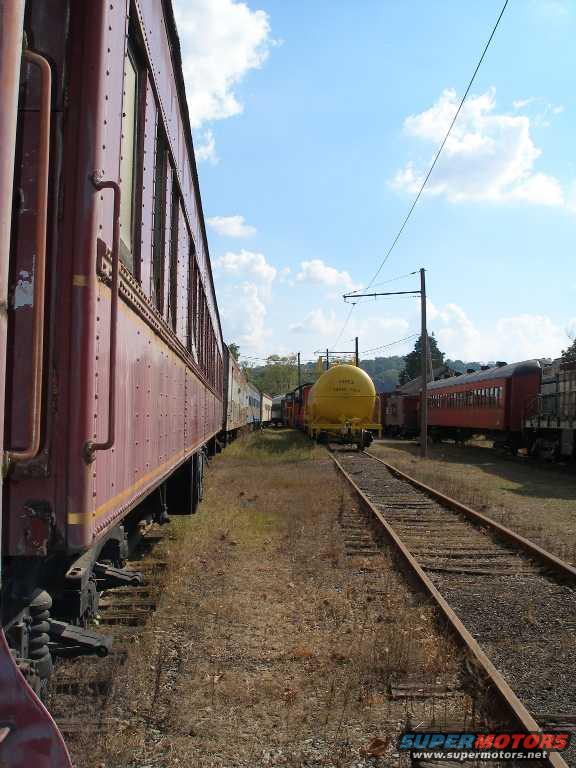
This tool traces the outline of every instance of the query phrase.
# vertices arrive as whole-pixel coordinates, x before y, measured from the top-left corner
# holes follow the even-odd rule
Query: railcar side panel
[[[518,432],[522,429],[522,424],[524,419],[527,415],[527,410],[530,404],[537,395],[539,390],[541,377],[541,371],[536,372],[527,372],[522,375],[517,375],[512,378],[509,383],[510,387],[510,396],[509,429]]]
[[[220,351],[221,339],[195,178],[188,152],[171,61],[168,39],[160,3],[149,3],[147,33],[158,42],[146,51],[156,56],[149,64],[140,96],[144,119],[139,132],[140,191],[134,197],[136,223],[131,261],[122,256],[129,269],[122,271],[116,374],[116,439],[114,449],[96,452],[93,462],[86,462],[86,441],[107,439],[110,317],[109,258],[112,243],[113,195],[110,190],[95,192],[92,176],[96,170],[102,179],[120,179],[122,90],[129,33],[128,2],[79,6],[53,0],[49,3],[31,3],[31,8],[48,9],[62,30],[62,19],[70,17],[68,106],[62,175],[63,224],[59,231],[55,209],[50,216],[55,248],[51,325],[55,340],[47,356],[43,463],[23,477],[14,471],[10,483],[11,524],[8,551],[12,554],[44,554],[48,543],[75,551],[88,546],[178,464],[218,431],[222,420]],[[155,310],[153,285],[154,256],[156,145],[159,120],[167,135],[173,164],[166,167],[163,252],[167,258],[162,307],[167,315],[171,285],[176,336]],[[33,546],[19,511],[29,498],[40,498],[51,511],[45,538]],[[198,368],[191,331],[209,337],[212,353],[203,357],[206,370]],[[188,312],[190,257],[195,252],[199,260],[196,301]],[[24,413],[14,418],[15,443],[23,438]],[[25,304],[28,287],[22,278],[15,285]],[[172,208],[177,212],[176,242],[172,244]],[[50,52],[51,60],[62,63],[65,52]],[[197,317],[201,304],[205,307],[201,332]],[[57,447],[51,457],[47,452],[53,434]],[[169,268],[176,271],[177,280],[170,280]],[[23,391],[16,380],[12,389]],[[27,271],[22,261],[17,272]],[[50,420],[58,419],[52,432]],[[26,370],[21,363],[13,369]]]
[[[509,400],[507,396],[509,379],[495,378],[482,383],[482,388],[478,385],[465,383],[445,389],[435,390],[429,397],[428,422],[430,426],[460,427],[464,426],[481,431],[486,430],[509,430],[509,416],[507,408]],[[499,393],[491,393],[495,388]],[[490,394],[482,394],[490,389]]]
[[[273,398],[265,393],[262,393],[261,400],[261,420],[262,424],[269,424],[272,418],[272,412]]]
[[[227,353],[228,368],[227,381],[227,407],[225,431],[229,433],[243,428],[247,426],[250,420],[250,416],[248,394],[248,383],[238,363],[230,353]]]
[[[537,394],[541,375],[541,367],[535,359],[507,365],[502,364],[494,368],[430,383],[428,387],[429,398],[428,421],[430,427],[445,428],[455,435],[478,433],[501,433],[505,440],[511,439],[516,449],[520,445],[522,424],[528,406]]]
[[[163,12],[163,4],[155,0],[135,0],[135,6],[140,22],[144,44],[152,65],[152,72],[158,96],[160,110],[163,115],[168,143],[176,162],[175,172],[178,178],[192,234],[197,251],[197,257],[201,278],[204,283],[208,309],[214,329],[219,325],[203,228],[203,219],[199,201],[195,188],[195,176],[190,164],[185,136],[186,132],[183,119],[178,109],[178,97],[176,89],[177,78],[172,61],[171,48],[175,43],[168,40],[167,25]],[[220,354],[222,354],[222,344],[219,338],[217,343]]]

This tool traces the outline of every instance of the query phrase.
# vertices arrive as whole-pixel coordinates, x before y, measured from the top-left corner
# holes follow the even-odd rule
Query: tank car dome
[[[308,401],[308,422],[316,422],[340,424],[359,421],[368,422],[372,420],[377,395],[372,379],[365,371],[353,365],[344,364],[336,365],[324,372],[311,389]]]

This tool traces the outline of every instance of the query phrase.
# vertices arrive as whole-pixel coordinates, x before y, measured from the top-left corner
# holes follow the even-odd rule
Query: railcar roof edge
[[[162,0],[162,5],[166,22],[166,29],[169,37],[171,57],[172,57],[178,96],[186,129],[186,139],[190,156],[193,175],[194,186],[198,204],[203,241],[207,256],[207,262],[213,295],[216,299],[216,292],[213,277],[211,260],[208,242],[198,176],[190,118],[183,75],[181,51],[180,42],[173,7],[172,0]],[[221,342],[224,343],[224,339],[219,310],[218,301],[215,300],[215,309],[218,321]]]
[[[441,389],[458,386],[466,384],[492,380],[497,379],[508,379],[515,375],[521,375],[535,373],[542,368],[538,359],[532,359],[499,367],[495,366],[487,370],[480,371],[470,374],[466,374],[432,382],[428,382],[427,389]]]

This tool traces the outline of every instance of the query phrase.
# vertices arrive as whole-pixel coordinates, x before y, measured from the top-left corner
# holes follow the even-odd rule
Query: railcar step
[[[95,563],[94,568],[94,573],[96,577],[98,591],[123,586],[141,586],[143,582],[143,576],[141,572],[116,568],[100,563]]]
[[[53,619],[49,619],[50,626],[49,633],[50,638],[49,647],[52,654],[63,657],[94,654],[102,657],[107,656],[112,647],[112,638],[107,635],[102,635],[84,628]]]

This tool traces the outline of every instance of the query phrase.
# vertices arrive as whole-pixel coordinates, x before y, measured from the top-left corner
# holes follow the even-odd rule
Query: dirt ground
[[[469,678],[462,689],[463,663],[459,652],[437,623],[432,607],[408,586],[385,552],[371,557],[350,555],[340,519],[355,512],[355,502],[323,449],[315,448],[294,431],[271,430],[237,441],[211,462],[202,510],[193,518],[173,518],[174,535],[164,554],[172,560],[164,596],[118,674],[112,696],[101,719],[116,724],[104,734],[86,743],[77,759],[78,768],[171,768],[176,765],[203,768],[258,768],[269,765],[347,767],[404,765],[395,752],[397,735],[408,726],[481,727],[483,691],[478,683],[471,700]]]
[[[491,448],[472,444],[462,447],[448,443],[429,446],[429,460],[423,463],[418,456],[419,447],[412,441],[384,440],[373,444],[370,451],[407,474],[488,515],[534,541],[572,564],[576,564],[576,475],[574,470],[536,462],[525,457],[514,458],[500,455]]]

